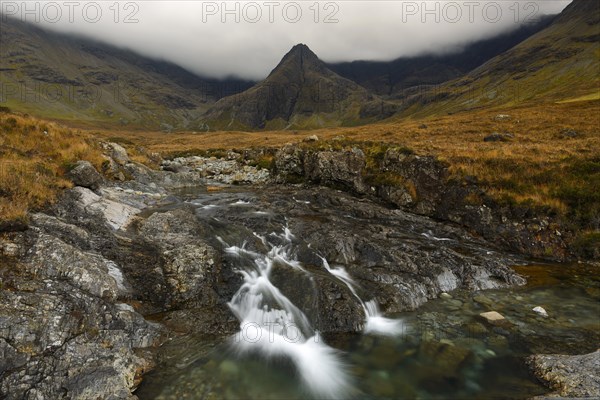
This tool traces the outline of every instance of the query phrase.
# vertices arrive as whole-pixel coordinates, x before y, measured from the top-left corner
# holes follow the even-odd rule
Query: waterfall
[[[275,264],[310,275],[292,253],[294,234],[285,226],[282,233],[271,233],[267,237],[254,234],[268,250],[264,254],[246,249],[246,242],[240,247],[230,245],[218,238],[225,247],[225,253],[234,259],[239,267],[238,272],[243,276],[243,284],[227,304],[240,322],[240,330],[231,340],[232,347],[240,355],[255,352],[264,357],[272,358],[284,356],[293,361],[307,389],[317,397],[324,398],[343,398],[348,396],[352,389],[346,369],[338,351],[326,345],[305,314],[288,299],[269,279]],[[358,286],[343,267],[331,267],[325,258],[321,257],[324,266],[330,274],[345,284],[362,306],[366,320],[364,331],[368,333],[387,335],[399,335],[403,329],[402,321],[389,319],[382,316],[375,300],[363,301],[356,290]],[[274,239],[275,245],[269,239]]]
[[[366,321],[364,329],[365,333],[379,334],[382,335],[395,336],[404,333],[405,327],[402,320],[396,320],[387,318],[382,316],[375,298],[365,302],[358,294],[356,290],[356,284],[344,268],[340,266],[332,267],[324,257],[320,257],[325,269],[339,280],[345,284],[354,296],[360,303],[365,313]]]
[[[294,364],[305,386],[316,398],[343,398],[348,396],[352,387],[344,364],[338,351],[325,344],[304,313],[291,302],[270,280],[270,274],[275,263],[306,273],[299,262],[292,257],[291,252],[293,236],[286,226],[282,234],[270,234],[283,244],[274,245],[265,238],[255,234],[270,249],[264,254],[247,250],[244,245],[240,247],[228,245],[219,238],[224,245],[226,254],[237,259],[244,282],[228,304],[230,308],[240,322],[240,330],[231,340],[232,347],[240,355],[255,352],[266,358],[288,357]]]

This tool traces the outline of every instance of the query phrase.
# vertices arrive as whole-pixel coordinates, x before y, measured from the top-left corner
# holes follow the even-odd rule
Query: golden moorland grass
[[[562,213],[574,205],[580,208],[596,206],[600,161],[600,100],[576,102],[476,111],[412,120],[405,120],[348,128],[334,128],[306,131],[290,131],[177,133],[109,131],[97,132],[98,136],[131,145],[142,146],[153,152],[158,152],[165,156],[200,153],[210,149],[239,149],[257,147],[277,147],[289,142],[298,142],[311,135],[317,135],[323,141],[337,140],[352,143],[363,141],[380,142],[404,146],[422,155],[434,155],[450,164],[450,169],[455,176],[474,176],[484,183],[491,195],[504,200],[550,207]],[[484,138],[494,132],[509,133],[514,136],[508,142],[484,142]],[[501,118],[502,113],[510,117]]]
[[[103,161],[99,141],[115,141],[124,145],[137,161],[149,163],[144,151],[157,152],[166,157],[187,154],[197,154],[211,150],[277,147],[289,142],[300,142],[308,136],[318,134],[321,146],[329,142],[337,146],[354,145],[361,142],[382,143],[406,147],[421,155],[434,155],[448,163],[454,176],[476,176],[491,194],[501,200],[547,207],[562,214],[572,214],[578,221],[578,226],[597,227],[600,201],[600,100],[552,104],[516,108],[475,111],[413,120],[409,119],[349,128],[335,128],[305,131],[293,131],[174,133],[112,130],[96,131],[79,130],[21,115],[0,114],[0,219],[24,218],[26,210],[38,208],[52,201],[60,189],[71,185],[63,176],[70,166],[79,159],[87,159],[99,168]],[[493,132],[508,133],[514,135],[508,142],[483,142],[484,137]],[[505,113],[508,118],[496,118]]]
[[[82,159],[92,162],[99,169],[103,160],[98,142],[88,134],[65,127],[55,123],[36,119],[28,116],[0,112],[0,226],[10,222],[19,221],[25,222],[27,211],[41,208],[54,200],[61,189],[68,188],[72,184],[63,176],[75,162]]]

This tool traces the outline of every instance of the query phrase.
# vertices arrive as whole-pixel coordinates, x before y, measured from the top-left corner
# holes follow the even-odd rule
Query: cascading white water
[[[229,256],[235,257],[240,268],[238,272],[243,276],[244,282],[228,304],[230,308],[240,322],[240,330],[232,340],[232,347],[240,354],[257,352],[266,357],[285,356],[292,360],[306,386],[315,396],[323,398],[344,398],[351,390],[351,384],[339,352],[325,344],[304,313],[289,300],[269,279],[275,264],[309,274],[292,255],[292,245],[295,235],[285,226],[282,233],[271,233],[266,237],[253,233],[269,251],[264,254],[246,249],[244,243],[241,247],[229,245],[219,238]],[[394,320],[383,317],[375,300],[363,301],[357,292],[357,284],[342,266],[331,267],[325,258],[322,258],[323,265],[329,273],[346,285],[362,306],[366,317],[364,332],[385,335],[398,335],[403,332],[404,326],[401,320]],[[269,238],[274,238],[278,245],[271,243]]]
[[[311,325],[306,315],[291,302],[270,280],[270,273],[276,263],[306,273],[299,262],[291,256],[293,235],[286,226],[282,234],[270,234],[284,245],[273,245],[266,238],[255,234],[269,250],[266,254],[249,251],[243,247],[231,246],[220,240],[226,246],[225,253],[238,258],[242,266],[239,272],[243,275],[244,283],[228,304],[240,322],[240,331],[232,339],[232,345],[240,355],[255,351],[266,357],[287,357],[293,361],[307,389],[320,398],[345,398],[351,391],[350,380],[338,351],[326,345],[318,333]]]
[[[366,321],[364,329],[365,333],[369,333],[393,336],[402,334],[405,330],[405,326],[402,320],[396,320],[387,318],[382,316],[375,298],[366,302],[359,296],[356,290],[356,284],[344,268],[340,266],[332,267],[325,258],[321,257],[323,265],[326,270],[347,286],[354,296],[361,304],[365,313]]]

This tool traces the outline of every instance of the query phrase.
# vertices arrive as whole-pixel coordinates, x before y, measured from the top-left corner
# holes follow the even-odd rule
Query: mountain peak
[[[327,67],[306,44],[297,44],[286,54],[265,80],[240,94],[222,99],[207,111],[204,121],[216,129],[231,129],[237,126],[242,128],[262,129],[266,127],[284,129],[294,126],[306,128],[311,127],[337,126],[341,124],[355,124],[359,121],[381,119],[389,116],[396,111],[396,107],[372,96],[365,88],[336,74]]]
[[[271,75],[277,71],[285,70],[302,72],[308,70],[315,70],[322,71],[326,69],[325,65],[311,49],[306,44],[300,43],[293,46],[289,52],[285,54],[281,61],[271,73]]]

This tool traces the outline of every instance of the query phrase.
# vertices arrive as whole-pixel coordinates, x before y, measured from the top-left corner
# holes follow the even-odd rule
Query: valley
[[[573,0],[558,15],[548,15],[490,36],[466,41],[452,51],[393,57],[386,61],[326,62],[306,44],[295,41],[263,77],[201,75],[165,59],[141,55],[133,49],[0,15],[0,399],[150,400],[185,399],[463,399],[598,398],[600,383],[600,6],[595,1]],[[184,17],[179,23],[143,31],[159,43],[157,32],[194,30]],[[275,53],[277,23],[263,39],[265,53]],[[230,54],[224,62],[250,66],[256,60]],[[210,46],[228,46],[225,33]]]

